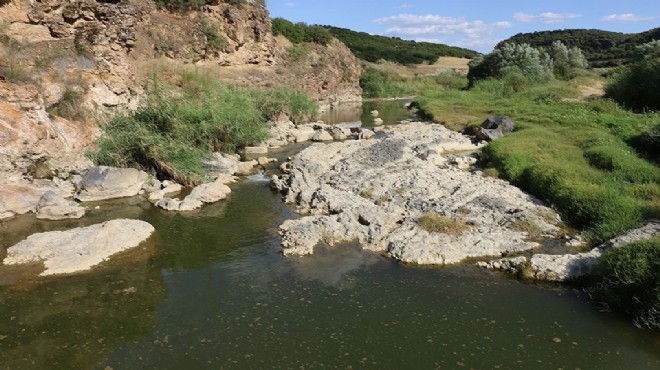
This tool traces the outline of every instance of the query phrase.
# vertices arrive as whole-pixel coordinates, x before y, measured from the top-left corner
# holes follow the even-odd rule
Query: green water
[[[142,247],[120,255],[94,272],[65,277],[33,278],[34,269],[0,267],[0,369],[328,369],[332,368],[419,369],[660,369],[660,334],[636,329],[627,319],[608,312],[600,312],[580,291],[528,284],[468,265],[432,269],[407,266],[349,244],[330,249],[321,247],[313,257],[283,258],[276,229],[283,220],[297,216],[259,178],[235,183],[228,199],[191,213],[172,213],[157,209],[139,197],[93,204],[83,220],[55,222],[39,221],[31,214],[0,223],[0,259],[6,248],[36,232],[74,228],[120,217],[144,219],[154,225],[157,233]],[[278,154],[283,158],[300,148],[292,147]]]
[[[383,120],[383,125],[388,125],[395,124],[402,120],[415,118],[410,111],[404,109],[404,104],[411,102],[411,99],[399,99],[395,100],[388,100],[384,101],[378,100],[366,101],[361,104],[353,104],[351,103],[341,104],[334,109],[324,112],[318,118],[328,124],[333,124],[345,122],[361,122],[364,127],[374,127],[374,118],[370,112],[376,109],[379,113],[379,117]]]

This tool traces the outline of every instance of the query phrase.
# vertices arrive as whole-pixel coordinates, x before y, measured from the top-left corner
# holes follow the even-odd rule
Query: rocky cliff
[[[14,0],[0,2],[0,160],[0,170],[23,174],[34,161],[82,152],[100,132],[94,123],[98,115],[123,109],[136,109],[144,98],[144,84],[165,65],[181,68],[204,68],[225,82],[267,87],[283,85],[306,91],[324,107],[342,101],[359,99],[361,91],[358,84],[360,69],[358,61],[342,43],[334,41],[328,46],[308,45],[303,56],[291,58],[291,45],[286,39],[272,37],[269,14],[262,1],[250,0],[243,1],[219,0],[198,9],[177,10],[158,8],[153,0]]]

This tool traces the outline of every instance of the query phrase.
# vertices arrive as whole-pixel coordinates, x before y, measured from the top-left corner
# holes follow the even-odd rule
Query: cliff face
[[[143,84],[159,70],[153,66],[164,64],[210,69],[225,82],[261,86],[289,86],[307,92],[324,106],[347,100],[359,100],[359,63],[344,45],[336,41],[327,46],[311,45],[305,57],[292,64],[289,54],[292,46],[286,40],[272,36],[269,14],[262,1],[250,0],[237,4],[231,0],[219,0],[198,10],[174,11],[158,8],[152,0],[15,0],[0,2],[0,104],[4,109],[0,113],[0,170],[24,170],[24,162],[16,159],[24,157],[55,156],[81,150],[92,142],[99,131],[88,122],[96,121],[90,115],[124,109],[136,109],[144,97]]]

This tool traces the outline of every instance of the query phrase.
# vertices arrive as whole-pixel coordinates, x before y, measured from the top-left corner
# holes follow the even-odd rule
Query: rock
[[[243,149],[245,155],[254,154],[264,154],[268,153],[268,147],[266,146],[248,146]]]
[[[212,172],[216,174],[222,174],[233,175],[237,172],[239,159],[229,155],[222,153],[215,152],[201,162],[205,170]]]
[[[203,184],[196,187],[192,190],[190,194],[181,201],[169,198],[164,198],[157,202],[157,206],[164,209],[174,211],[191,211],[202,207],[204,203],[213,203],[226,198],[231,191],[230,188],[221,182],[215,181],[217,182]]]
[[[470,138],[450,131],[439,125],[420,123],[411,123],[406,125],[388,126],[385,138],[338,142],[327,144],[316,143],[302,151],[281,168],[285,174],[272,180],[272,186],[282,192],[286,202],[296,204],[298,212],[307,216],[284,222],[280,228],[284,255],[298,255],[311,254],[318,243],[331,245],[345,241],[357,240],[366,249],[384,252],[401,261],[422,264],[446,264],[459,262],[469,257],[495,256],[534,248],[536,244],[525,240],[526,234],[516,229],[515,223],[521,220],[536,225],[545,233],[552,234],[558,231],[557,227],[546,222],[545,214],[553,214],[552,210],[541,205],[539,201],[502,180],[483,177],[477,174],[451,166],[440,166],[446,159],[442,157],[440,148],[449,143],[457,142],[464,146],[472,145]],[[419,226],[417,220],[428,212],[463,220],[467,228],[462,234],[430,233]]]
[[[94,201],[133,196],[137,195],[149,177],[146,172],[130,168],[117,168],[102,166],[90,168],[83,178],[79,185],[80,190],[76,195],[76,199],[80,201]]]
[[[516,257],[504,258],[500,259],[486,262],[482,261],[478,262],[477,266],[488,269],[497,270],[503,271],[508,273],[515,274],[521,271],[528,262],[527,257],[523,256]]]
[[[534,254],[530,260],[530,271],[528,277],[539,280],[559,282],[571,281],[579,279],[591,273],[597,265],[600,258],[607,250],[620,247],[636,241],[649,239],[654,237],[660,235],[660,222],[656,220],[652,220],[647,222],[642,226],[605,242],[597,247],[586,253],[553,255],[543,254]]]
[[[148,193],[152,193],[154,192],[162,189],[162,183],[158,180],[154,178],[150,178],[147,182],[146,181],[142,188],[144,190]]]
[[[276,162],[278,161],[277,158],[260,157],[257,159],[258,165],[263,166],[267,165],[267,164]]]
[[[330,130],[330,134],[334,140],[346,140],[350,134],[350,130],[342,129],[341,127],[333,126]]]
[[[0,186],[0,219],[11,217],[27,213],[35,210],[38,203],[44,193],[50,190],[57,192],[57,188],[52,182],[50,186],[46,184],[24,183],[19,183]]]
[[[357,139],[364,140],[372,138],[375,134],[373,130],[363,129],[361,129],[358,134],[357,137]]]
[[[332,135],[326,131],[324,130],[315,130],[315,133],[312,135],[311,140],[312,141],[318,142],[323,141],[332,141],[334,140]]]
[[[4,264],[9,265],[32,263],[43,261],[45,269],[40,276],[71,273],[87,270],[106,260],[111,256],[119,252],[136,247],[145,240],[154,232],[154,228],[149,223],[138,220],[118,219],[99,224],[65,231],[57,231],[34,234],[8,249]]]
[[[373,110],[369,113],[374,117],[378,117],[379,115],[379,111],[377,110]]]
[[[42,195],[36,207],[36,217],[39,219],[58,220],[69,219],[77,219],[83,217],[85,213],[85,208],[81,207],[74,201],[66,200],[59,194],[51,190],[50,190]]]
[[[246,176],[249,175],[253,174],[255,172],[255,168],[258,164],[259,163],[255,160],[251,160],[251,161],[242,162],[238,162],[237,164],[237,168],[236,175]]]
[[[172,184],[169,184],[165,187],[162,190],[165,195],[174,194],[181,192],[183,188],[183,186],[179,184],[175,183],[170,183]]]
[[[473,157],[467,156],[458,156],[450,158],[447,162],[449,164],[455,166],[460,169],[462,170],[466,170],[476,163],[477,163],[477,159]]]
[[[482,123],[480,127],[476,129],[475,135],[479,140],[492,141],[502,136],[515,130],[515,125],[509,117],[505,116],[492,116],[487,119]]]

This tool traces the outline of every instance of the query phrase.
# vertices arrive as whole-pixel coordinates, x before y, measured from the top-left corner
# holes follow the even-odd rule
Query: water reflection
[[[376,109],[379,113],[379,117],[383,120],[383,124],[388,125],[395,124],[402,120],[411,119],[415,116],[411,112],[404,108],[405,104],[413,101],[409,99],[396,99],[398,100],[380,101],[366,101],[362,103],[345,103],[323,113],[318,118],[328,124],[332,124],[356,122],[361,122],[363,127],[374,127],[374,118],[370,112]]]

